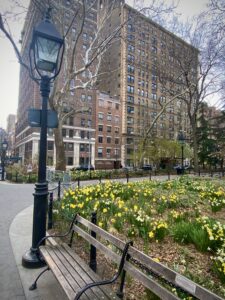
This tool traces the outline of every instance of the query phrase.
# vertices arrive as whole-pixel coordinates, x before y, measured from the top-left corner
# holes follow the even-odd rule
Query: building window
[[[101,132],[103,131],[103,125],[98,125],[98,131]]]
[[[69,151],[73,151],[74,149],[74,143],[68,143],[67,146],[67,150]]]
[[[98,157],[101,157],[99,158],[103,157],[103,148],[98,148]]]
[[[85,119],[82,118],[81,121],[81,126],[84,127],[85,125]]]
[[[99,107],[104,107],[104,100],[100,99],[99,100]]]
[[[133,45],[129,44],[128,45],[128,51],[130,52],[134,52],[135,51],[135,47]]]
[[[88,36],[87,33],[83,33],[83,39],[86,40],[87,40]]]
[[[153,94],[152,92],[151,97],[153,100],[157,100],[157,96],[154,92]]]
[[[72,138],[73,138],[74,134],[74,132],[71,128],[69,131],[69,137]]]
[[[85,131],[81,130],[80,132],[80,136],[83,140],[85,137]]]
[[[92,120],[89,119],[87,123],[89,128],[93,127],[92,126]]]
[[[134,113],[134,107],[128,106],[127,107],[127,112],[130,113]]]
[[[103,143],[103,137],[102,136],[98,136],[98,141],[99,143]]]
[[[115,127],[115,133],[118,134],[119,132],[119,127]]]
[[[118,124],[119,122],[119,116],[115,116],[115,124]]]
[[[119,110],[119,106],[120,107],[119,103],[116,103],[115,106],[116,110]]]
[[[119,138],[115,138],[115,144],[118,145],[119,143]]]
[[[127,27],[128,32],[134,32],[135,30],[133,26],[133,24],[128,24]]]
[[[107,137],[107,143],[110,144],[111,144],[111,137]]]
[[[62,136],[65,137],[66,137],[66,129],[64,127],[62,130]]]
[[[152,85],[152,90],[157,90],[157,84],[153,82]]]
[[[133,55],[128,54],[127,58],[129,62],[134,62],[134,58],[135,59]]]
[[[108,113],[107,116],[107,121],[111,121],[112,119],[112,115]]]
[[[127,69],[128,73],[134,73],[135,70],[134,66],[133,66],[129,64],[128,65]]]
[[[129,96],[128,94],[127,102],[130,103],[134,103],[134,97],[133,96]]]
[[[157,51],[157,47],[153,46],[152,47],[152,53],[155,53],[156,55]]]
[[[73,117],[70,117],[69,120],[69,126],[73,126],[74,122],[74,121]]]
[[[133,134],[134,132],[134,131],[133,127],[127,127],[127,134]]]
[[[47,144],[47,149],[50,150],[54,150],[54,142],[52,141],[48,141]]]
[[[107,148],[106,151],[106,157],[109,158],[110,158],[111,154],[111,149]]]
[[[134,76],[130,75],[127,76],[127,81],[130,83],[134,83]]]
[[[112,127],[111,126],[107,126],[107,132],[111,132]]]
[[[72,166],[73,164],[73,157],[67,157],[67,164],[68,166]]]
[[[135,36],[131,34],[130,33],[127,37],[128,40],[130,41],[134,41],[135,40]]]
[[[98,118],[99,120],[103,120],[104,114],[102,113],[98,113]]]
[[[85,144],[80,144],[80,152],[84,152],[85,150]]]
[[[127,88],[127,92],[132,93],[133,95],[134,91],[134,86],[132,86],[128,85]]]
[[[83,50],[87,50],[87,45],[85,44],[83,44],[82,47]]]
[[[127,119],[127,124],[134,124],[134,118],[128,116]]]

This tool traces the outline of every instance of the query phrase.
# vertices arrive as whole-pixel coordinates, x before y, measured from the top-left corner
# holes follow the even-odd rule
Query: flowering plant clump
[[[168,224],[163,220],[157,220],[153,222],[152,230],[148,233],[150,239],[154,239],[153,238],[157,241],[162,241],[166,234],[167,234]]]
[[[225,283],[225,242],[222,247],[222,248],[217,250],[216,255],[215,257],[211,257],[211,258],[214,263],[215,268],[222,282]]]
[[[217,190],[212,186],[210,186],[207,190],[203,191],[200,193],[200,197],[203,199],[207,199],[209,201],[212,211],[215,212],[220,211],[224,206],[225,208],[225,192],[223,188],[221,187]]]
[[[208,235],[208,238],[210,242],[210,250],[216,251],[218,249],[222,246],[225,241],[225,225],[224,225],[219,222],[209,218],[209,217],[204,216],[197,219],[197,220],[202,226],[202,228],[204,228]]]

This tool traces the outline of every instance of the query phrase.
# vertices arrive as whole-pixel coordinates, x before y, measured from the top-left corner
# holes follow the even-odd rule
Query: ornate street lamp
[[[186,140],[184,135],[183,132],[181,132],[179,133],[177,138],[181,146],[181,174],[184,174],[184,148],[185,140]]]
[[[22,266],[29,268],[36,268],[42,266],[43,264],[39,257],[37,246],[39,242],[46,234],[46,218],[47,208],[48,188],[48,184],[46,180],[46,165],[47,143],[47,112],[50,89],[50,85],[58,75],[60,71],[62,63],[64,48],[64,40],[50,20],[50,9],[48,9],[44,20],[39,23],[34,29],[29,53],[30,61],[30,75],[32,79],[39,83],[40,87],[40,91],[42,98],[42,106],[40,116],[40,136],[39,153],[38,176],[38,181],[35,185],[34,199],[33,220],[32,247],[23,255],[22,262]]]
[[[1,159],[2,169],[2,173],[1,180],[4,181],[5,179],[5,162],[6,152],[8,147],[8,143],[5,139],[2,143],[2,155]]]

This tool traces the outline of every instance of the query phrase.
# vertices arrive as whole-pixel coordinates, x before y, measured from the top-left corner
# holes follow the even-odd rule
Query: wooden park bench
[[[123,298],[126,273],[143,285],[146,288],[150,290],[161,299],[172,300],[180,298],[164,287],[167,285],[180,289],[199,299],[206,300],[223,300],[223,299],[206,289],[149,257],[135,248],[131,242],[125,242],[95,225],[96,221],[96,214],[92,214],[92,222],[89,221],[78,215],[74,217],[69,230],[64,236],[71,234],[69,245],[64,243],[60,244],[56,243],[52,236],[48,236],[41,240],[39,244],[39,250],[48,267],[42,271],[30,288],[31,291],[37,287],[37,281],[44,272],[50,269],[53,273],[67,295],[68,299],[92,299],[119,299]],[[97,267],[96,254],[96,249],[105,255],[110,261],[114,262],[118,266],[118,270],[112,278],[107,280],[102,280],[95,272]],[[74,233],[76,233],[90,244],[90,260],[89,265],[75,253],[71,246],[73,241]],[[114,292],[111,285],[120,277],[119,288]],[[52,241],[42,246],[44,239],[48,239]],[[142,295],[137,295],[137,300],[142,298]],[[54,237],[63,237],[58,235]]]

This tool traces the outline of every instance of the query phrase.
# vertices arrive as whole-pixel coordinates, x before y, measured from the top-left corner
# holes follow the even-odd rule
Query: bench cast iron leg
[[[38,276],[34,282],[30,287],[29,290],[33,290],[37,288],[37,282],[39,278],[40,278],[42,274],[49,270],[49,267],[48,267],[42,271]]]

